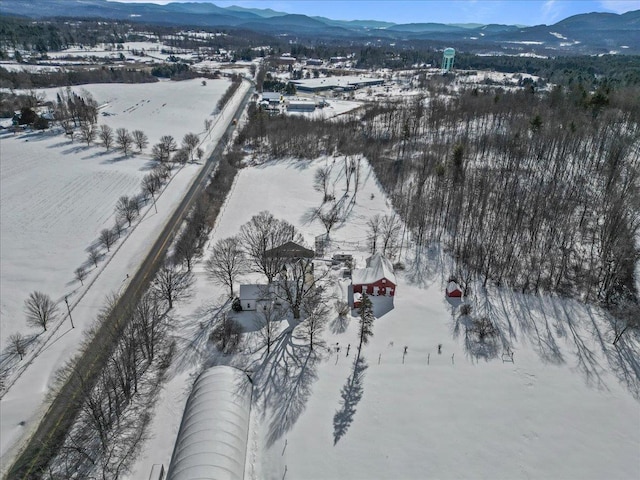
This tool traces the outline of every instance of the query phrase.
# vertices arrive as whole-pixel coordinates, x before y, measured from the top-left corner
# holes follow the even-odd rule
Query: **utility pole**
[[[71,313],[70,307],[68,301],[68,294],[67,296],[66,294],[64,299],[68,310],[68,314],[71,324],[72,328],[75,328],[72,318]]]

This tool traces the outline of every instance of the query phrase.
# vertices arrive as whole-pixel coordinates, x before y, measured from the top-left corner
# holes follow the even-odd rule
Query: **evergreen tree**
[[[367,294],[363,292],[361,302],[359,309],[359,342],[357,359],[360,359],[361,350],[362,346],[368,344],[369,339],[373,334],[373,323],[375,319],[371,301]]]

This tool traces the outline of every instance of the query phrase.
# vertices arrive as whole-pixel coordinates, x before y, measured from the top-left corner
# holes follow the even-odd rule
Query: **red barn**
[[[357,297],[356,293],[359,294],[365,293],[371,296],[395,296],[396,280],[391,262],[380,254],[376,253],[367,260],[367,267],[363,269],[354,269],[352,273],[352,282],[354,297]]]
[[[458,298],[462,297],[462,291],[455,281],[450,281],[447,286],[446,291],[446,296],[449,297],[454,297]]]

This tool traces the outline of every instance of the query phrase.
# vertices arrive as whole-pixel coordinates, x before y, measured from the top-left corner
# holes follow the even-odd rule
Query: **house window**
[[[382,279],[382,283],[386,283],[386,279]]]

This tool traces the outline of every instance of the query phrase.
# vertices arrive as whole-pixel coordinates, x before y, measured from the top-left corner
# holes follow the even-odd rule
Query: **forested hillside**
[[[545,94],[526,89],[518,91],[468,89],[452,95],[438,82],[434,82],[429,96],[368,106],[360,118],[353,116],[343,124],[287,118],[271,118],[254,109],[249,124],[238,140],[276,157],[293,156],[309,157],[337,151],[350,155],[362,153],[369,159],[402,218],[407,222],[417,249],[440,241],[457,262],[452,272],[466,288],[472,279],[503,284],[523,292],[556,292],[619,308],[638,304],[633,270],[639,255],[636,240],[640,232],[640,100],[637,89],[602,89],[590,94],[583,88],[556,88]]]

